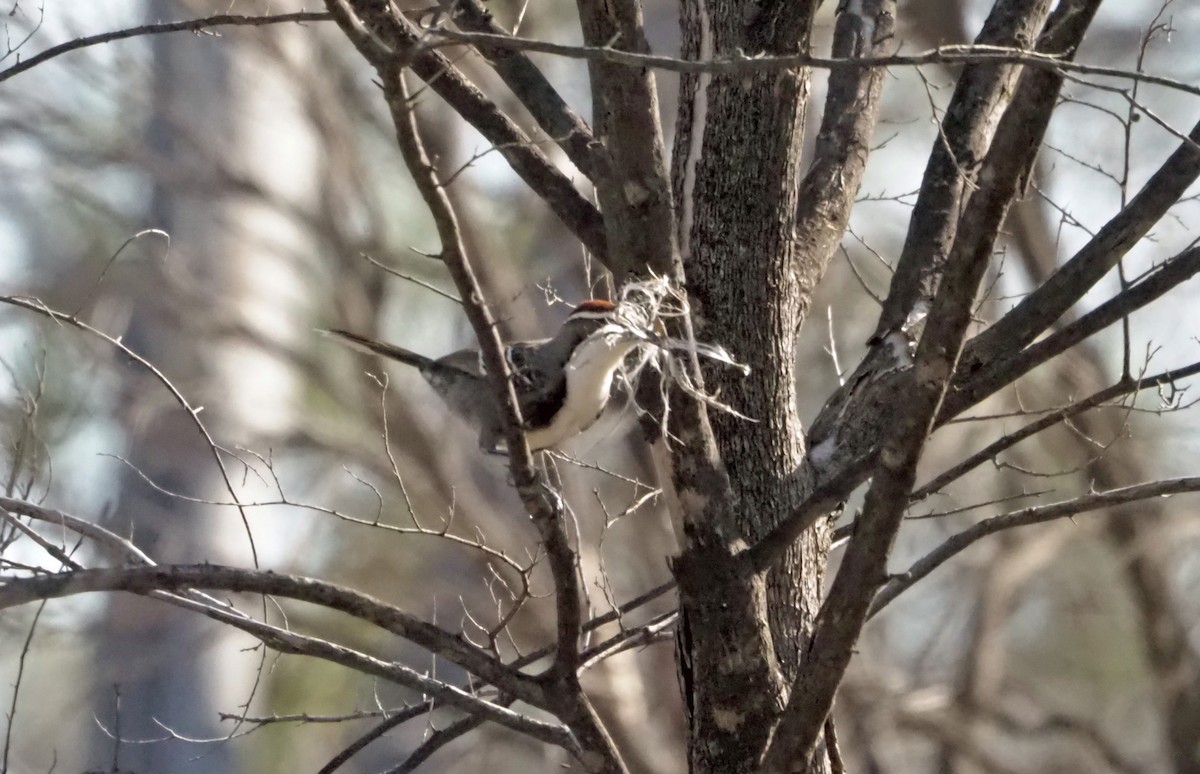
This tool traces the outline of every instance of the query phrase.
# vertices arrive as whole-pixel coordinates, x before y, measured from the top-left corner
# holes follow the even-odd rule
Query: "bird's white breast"
[[[565,405],[548,426],[527,432],[527,439],[531,450],[555,446],[584,430],[596,421],[607,404],[615,372],[625,357],[638,343],[613,336],[595,335],[580,345],[569,360],[566,371],[567,388]]]

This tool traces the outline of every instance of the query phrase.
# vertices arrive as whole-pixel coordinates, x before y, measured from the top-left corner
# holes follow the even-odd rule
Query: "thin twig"
[[[1061,55],[1017,49],[1003,46],[973,45],[947,45],[914,54],[836,58],[799,54],[780,56],[738,56],[698,61],[660,55],[633,53],[612,48],[568,45],[518,37],[437,29],[429,31],[431,35],[446,38],[447,44],[466,43],[557,55],[565,58],[604,62],[638,68],[652,68],[676,73],[741,75],[807,67],[832,70],[879,67],[911,67],[929,65],[998,64],[1022,65],[1033,68],[1123,79],[1156,85],[1200,97],[1200,87],[1177,79],[1113,67],[1084,64],[1065,59]]]
[[[389,731],[408,721],[429,711],[427,703],[421,703],[387,718],[356,739],[349,745],[341,750],[320,769],[316,774],[331,774],[372,742],[380,738]]]
[[[457,720],[447,727],[436,731],[418,747],[400,764],[390,769],[386,770],[385,774],[407,774],[414,771],[439,749],[479,727],[484,721],[480,716],[469,716]]]
[[[1042,523],[1083,513],[1153,498],[1200,491],[1200,476],[1157,481],[1116,489],[1101,493],[1094,493],[1058,503],[1032,507],[984,520],[954,535],[911,566],[906,572],[893,576],[880,590],[872,604],[870,615],[874,616],[895,598],[957,554],[984,537],[1008,529]]]
[[[35,613],[19,654],[16,676],[13,681],[13,689],[6,727],[2,760],[0,760],[0,771],[6,772],[10,771],[9,762],[13,729],[16,724],[16,716],[19,696],[25,669],[25,664],[38,623],[48,600],[42,600]]]
[[[13,296],[0,296],[0,302],[43,315],[56,322],[74,327],[102,340],[117,349],[151,374],[170,394],[186,413],[190,421],[204,439],[219,471],[223,483],[231,498],[231,505],[238,510],[248,540],[254,567],[259,567],[258,554],[248,516],[238,497],[236,489],[221,454],[220,449],[199,415],[203,408],[194,407],[178,388],[155,364],[132,350],[121,341],[87,324],[73,316],[53,310],[38,299]]]
[[[333,20],[329,12],[297,12],[284,14],[257,16],[224,14],[176,22],[143,25],[79,38],[54,46],[36,55],[0,71],[0,83],[64,54],[80,49],[125,39],[176,32],[197,32],[219,26],[263,26],[286,23],[320,22]]]

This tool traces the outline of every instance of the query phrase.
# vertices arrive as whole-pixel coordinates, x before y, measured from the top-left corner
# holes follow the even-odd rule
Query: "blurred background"
[[[372,73],[332,24],[237,28],[130,39],[69,53],[0,84],[0,294],[31,296],[94,327],[154,363],[193,404],[222,449],[237,498],[254,504],[242,519],[203,439],[164,385],[102,338],[13,307],[0,307],[0,420],[6,492],[104,524],[163,562],[208,561],[311,575],[353,587],[458,631],[504,616],[513,577],[477,549],[385,527],[442,528],[526,560],[537,552],[535,534],[507,480],[503,458],[480,455],[473,433],[454,419],[415,373],[342,350],[313,330],[341,326],[436,356],[472,342],[438,252],[437,236],[400,160]],[[905,594],[869,627],[837,706],[844,753],[855,772],[1200,771],[1200,672],[1199,523],[1183,498],[996,535]],[[262,652],[250,638],[142,598],[90,595],[5,612],[0,620],[7,771],[313,772],[390,712],[420,698],[322,662]],[[994,319],[1099,228],[1179,143],[1169,130],[1132,112],[1127,96],[1071,78],[1026,198],[1010,219],[979,320]],[[1036,437],[914,510],[896,549],[897,571],[972,520],[1085,491],[1196,472],[1196,425],[1185,394],[1154,394]],[[866,181],[847,237],[805,329],[801,415],[810,419],[865,349],[908,217],[956,72],[932,66],[893,71]],[[546,336],[577,301],[607,289],[599,267],[477,134],[427,93],[418,113],[461,219],[469,249],[508,338]],[[667,581],[674,539],[652,491],[653,477],[626,408],[577,441],[562,471],[594,615]],[[1196,291],[1186,286],[1132,319],[1128,341],[1117,328],[1038,372],[936,436],[924,465],[927,478],[1026,420],[1016,413],[1056,407],[1117,380],[1124,360],[1151,373],[1198,360]],[[586,682],[635,771],[681,772],[686,759],[672,645],[664,642],[604,661]],[[1200,82],[1200,5],[1129,0],[1102,9],[1079,59]],[[8,2],[4,66],[75,37],[196,15],[301,11],[300,2]],[[424,771],[556,771],[560,752],[487,726],[435,755]],[[902,1],[897,42],[905,53],[973,38],[991,4],[972,0]],[[429,669],[429,654],[327,611],[289,605],[288,625],[340,639],[375,655]],[[492,13],[525,36],[576,43],[580,34],[569,2],[491,0]],[[1197,201],[1187,198],[1132,252],[1126,269],[1134,276],[1200,237]],[[514,656],[552,641],[553,601],[541,569],[501,648]],[[455,715],[439,711],[372,743],[339,771],[383,771]],[[1197,99],[1143,85],[1135,102],[1184,134],[1200,116]],[[576,111],[590,114],[584,64],[534,55]],[[675,2],[647,0],[647,26],[656,53],[678,51]],[[506,111],[532,126],[478,56],[458,61]],[[6,563],[46,563],[41,550],[17,540],[3,548]],[[658,77],[668,138],[673,126],[676,80]],[[835,4],[824,4],[818,50],[825,51]],[[671,608],[669,596],[650,605],[635,621]],[[549,140],[542,149],[582,180]],[[1116,278],[1088,299],[1096,303],[1118,288]],[[282,722],[300,714],[345,722]]]

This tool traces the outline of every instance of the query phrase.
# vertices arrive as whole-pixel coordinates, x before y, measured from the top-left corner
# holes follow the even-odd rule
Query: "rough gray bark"
[[[738,552],[762,538],[807,496],[811,481],[805,463],[805,441],[796,412],[796,337],[816,287],[842,235],[868,153],[882,79],[881,71],[846,69],[833,74],[813,164],[802,178],[801,142],[810,86],[808,70],[784,71],[747,77],[701,75],[684,77],[673,161],[681,249],[698,337],[725,343],[752,367],[746,379],[719,373],[709,374],[710,386],[756,420],[753,424],[727,415],[712,416],[712,426],[732,491],[728,507],[685,516],[685,545],[676,565],[687,632],[684,641],[687,700],[692,711],[691,764],[695,771],[755,771],[792,681],[806,667],[804,653],[820,601],[828,531],[814,529],[788,548],[781,564],[768,572],[747,571],[736,559]],[[808,51],[817,3],[766,3],[748,17],[745,3],[692,1],[683,3],[684,56],[706,60],[739,52],[770,55]],[[838,14],[834,54],[846,58],[877,55],[889,45],[895,4],[870,1],[859,11]],[[813,770],[824,770],[827,764],[818,759]]]
[[[800,167],[800,141],[809,89],[807,72],[781,72],[752,78],[695,76],[683,78],[673,161],[681,246],[697,334],[702,340],[719,340],[743,357],[753,370],[747,381],[714,382],[729,391],[727,397],[758,421],[750,426],[728,416],[711,418],[720,456],[726,465],[734,497],[721,512],[689,520],[686,543],[675,567],[689,636],[681,645],[689,662],[690,754],[693,771],[753,771],[788,693],[770,618],[766,577],[740,575],[730,557],[768,524],[772,514],[792,509],[802,496],[804,483],[794,475],[804,455],[803,438],[794,407],[794,337],[801,302],[794,272],[795,248],[790,238],[795,223]],[[750,55],[807,49],[816,2],[764,4],[747,24],[744,3],[695,1],[683,3],[683,53],[686,58],[711,58],[740,49]],[[812,615],[819,603],[820,573],[810,561],[810,571],[792,579],[804,602],[800,615]]]
[[[591,179],[604,214],[610,259],[608,264],[618,281],[649,270],[665,277],[678,271],[678,252],[675,240],[673,202],[666,167],[665,151],[654,75],[650,70],[594,62],[589,70],[592,87],[594,132],[604,152]],[[577,4],[585,44],[648,54],[649,48],[645,35],[641,0],[578,0]]]

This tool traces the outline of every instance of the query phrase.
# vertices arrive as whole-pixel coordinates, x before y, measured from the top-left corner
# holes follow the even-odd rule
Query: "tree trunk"
[[[233,763],[228,745],[217,746],[199,759],[193,746],[175,742],[130,745],[131,740],[164,739],[162,723],[188,737],[218,737],[215,663],[207,663],[214,629],[198,617],[131,595],[111,596],[95,634],[93,712],[105,730],[97,730],[89,747],[94,760],[119,761],[120,770],[187,772],[229,770]],[[213,509],[173,497],[148,485],[143,475],[165,490],[194,498],[214,497],[211,454],[187,416],[175,405],[159,398],[162,387],[133,367],[123,370],[122,400],[128,436],[126,458],[132,467],[120,476],[120,491],[107,526],[118,534],[131,536],[155,561],[178,561],[212,556],[218,537],[211,518]],[[152,40],[154,113],[147,131],[149,147],[174,170],[180,158],[195,158],[184,149],[184,131],[219,137],[227,136],[229,49],[198,38],[159,37]],[[148,267],[146,285],[170,286],[165,273],[203,278],[202,283],[218,282],[220,245],[213,202],[178,196],[169,186],[158,184],[150,195],[148,223],[171,234],[172,243],[169,260]],[[125,344],[158,365],[180,388],[192,393],[209,371],[204,355],[190,346],[197,340],[177,335],[180,307],[167,301],[167,295],[142,289],[124,337]]]
[[[752,543],[799,504],[807,486],[800,474],[806,448],[795,406],[795,340],[806,299],[793,268],[800,256],[793,235],[798,207],[802,131],[809,92],[808,71],[782,71],[751,76],[685,76],[674,150],[673,180],[680,225],[680,242],[699,339],[723,342],[752,368],[749,378],[712,373],[710,386],[755,422],[715,413],[711,418],[721,457],[726,464],[736,505],[707,526],[711,533],[690,535],[695,551],[685,551],[677,567],[691,650],[687,700],[692,709],[691,764],[694,771],[752,771],[780,710],[819,605],[828,537],[825,530],[809,531],[768,578],[730,578],[720,600],[713,597],[737,547]],[[816,2],[766,3],[748,25],[745,2],[690,0],[683,3],[684,58],[706,59],[742,51],[751,56],[807,50]]]

